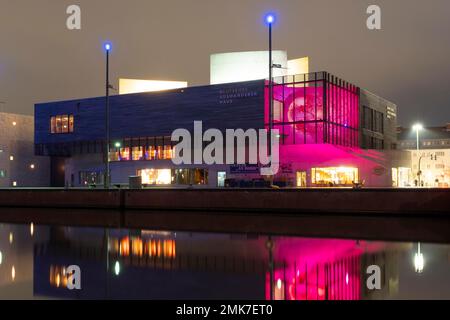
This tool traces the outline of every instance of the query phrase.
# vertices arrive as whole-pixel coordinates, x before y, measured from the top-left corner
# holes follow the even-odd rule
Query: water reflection
[[[129,230],[41,226],[35,225],[12,225],[2,224],[0,228],[0,298],[61,298],[80,299],[119,298],[158,299],[264,299],[291,300],[349,300],[372,299],[450,299],[450,246],[445,244],[413,243],[397,243],[393,242],[268,236],[262,235],[217,234],[140,230]],[[70,264],[80,266],[82,274],[82,290],[67,290],[68,277],[67,268]],[[369,290],[366,285],[367,267],[375,264],[381,268],[381,290]]]

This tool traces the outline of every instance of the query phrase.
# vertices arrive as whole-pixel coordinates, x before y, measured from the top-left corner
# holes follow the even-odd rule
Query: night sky
[[[0,111],[33,114],[33,103],[104,95],[104,57],[101,44],[108,39],[113,42],[112,63],[113,85],[117,87],[119,77],[188,81],[190,85],[209,84],[209,55],[217,52],[263,50],[267,47],[267,31],[263,23],[264,13],[271,9],[277,13],[278,19],[274,32],[275,49],[288,50],[289,59],[309,55],[312,71],[328,71],[396,103],[399,109],[399,124],[405,127],[418,120],[427,125],[443,125],[450,120],[450,18],[450,0],[279,0],[275,1],[253,0],[64,0],[0,0],[0,100],[7,104],[0,104]],[[382,10],[382,31],[371,31],[366,28],[366,10],[369,4],[379,4]],[[82,30],[70,32],[66,27],[66,8],[73,3],[81,6]]]

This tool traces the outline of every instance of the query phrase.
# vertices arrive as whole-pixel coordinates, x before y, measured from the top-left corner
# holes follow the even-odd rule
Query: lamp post
[[[269,30],[269,86],[269,153],[271,157],[272,155],[272,137],[273,117],[273,77],[272,73],[273,69],[272,52],[272,24],[274,23],[275,19],[275,18],[273,14],[269,14],[265,16],[265,21],[268,26]]]
[[[110,124],[109,113],[109,91],[110,87],[109,78],[109,56],[111,49],[111,44],[107,42],[104,46],[106,57],[106,88],[105,111],[105,133],[106,139],[105,143],[104,160],[105,164],[104,187],[105,189],[109,189],[110,183],[110,177],[109,154],[110,130],[109,126]]]
[[[419,153],[420,149],[420,145],[419,132],[423,130],[423,126],[420,124],[415,124],[413,127],[413,129],[416,133],[416,140],[417,156],[419,159],[417,177],[418,175],[418,184],[419,188],[421,184],[421,180],[420,161],[420,157]]]

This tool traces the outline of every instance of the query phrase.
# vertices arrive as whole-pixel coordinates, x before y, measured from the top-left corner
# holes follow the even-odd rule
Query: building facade
[[[34,145],[33,141],[34,131],[34,120],[32,116],[7,113],[0,113],[0,187],[40,187],[49,185],[49,159],[34,155]]]
[[[274,183],[286,187],[348,187],[359,183],[369,186],[382,187],[393,186],[392,169],[398,166],[385,152],[395,147],[396,106],[326,72],[318,72],[291,76],[275,77],[273,88],[273,128],[279,130],[280,156],[281,169],[273,178]],[[141,176],[145,185],[198,186],[221,187],[226,185],[235,186],[257,186],[263,184],[258,165],[176,165],[172,162],[174,145],[170,138],[173,131],[180,128],[192,131],[194,121],[202,121],[203,130],[214,128],[223,132],[227,129],[267,129],[269,124],[269,85],[265,79],[243,82],[229,83],[156,92],[114,96],[110,98],[110,131],[109,156],[112,184],[127,184],[130,176]],[[103,183],[105,168],[103,157],[105,146],[105,97],[36,104],[35,109],[35,133],[36,155],[52,157],[52,185],[86,186]],[[54,170],[64,167],[64,172]]]
[[[411,128],[398,128],[398,149],[410,151],[411,171],[412,186],[437,187],[450,187],[450,123],[445,126],[439,127],[427,127],[419,132],[419,145],[417,145],[417,137],[416,132]]]

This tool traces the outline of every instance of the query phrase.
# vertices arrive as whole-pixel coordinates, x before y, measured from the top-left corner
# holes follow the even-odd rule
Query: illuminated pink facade
[[[324,72],[279,78],[279,80],[275,79],[273,87],[273,128],[280,131],[280,145],[317,144],[325,143],[350,147],[359,147],[358,135],[359,123],[359,88]],[[266,85],[266,98],[265,117],[266,127],[269,123],[269,87]]]
[[[326,72],[319,72],[307,74],[275,78],[273,82],[273,101],[272,120],[273,128],[279,130],[280,157],[280,170],[275,179],[282,186],[313,187],[347,187],[359,184],[376,187],[392,187],[391,166],[390,159],[384,151],[361,147],[361,137],[365,136],[364,129],[360,122],[361,98],[361,89]],[[265,96],[265,126],[269,128],[269,85],[266,81]]]

